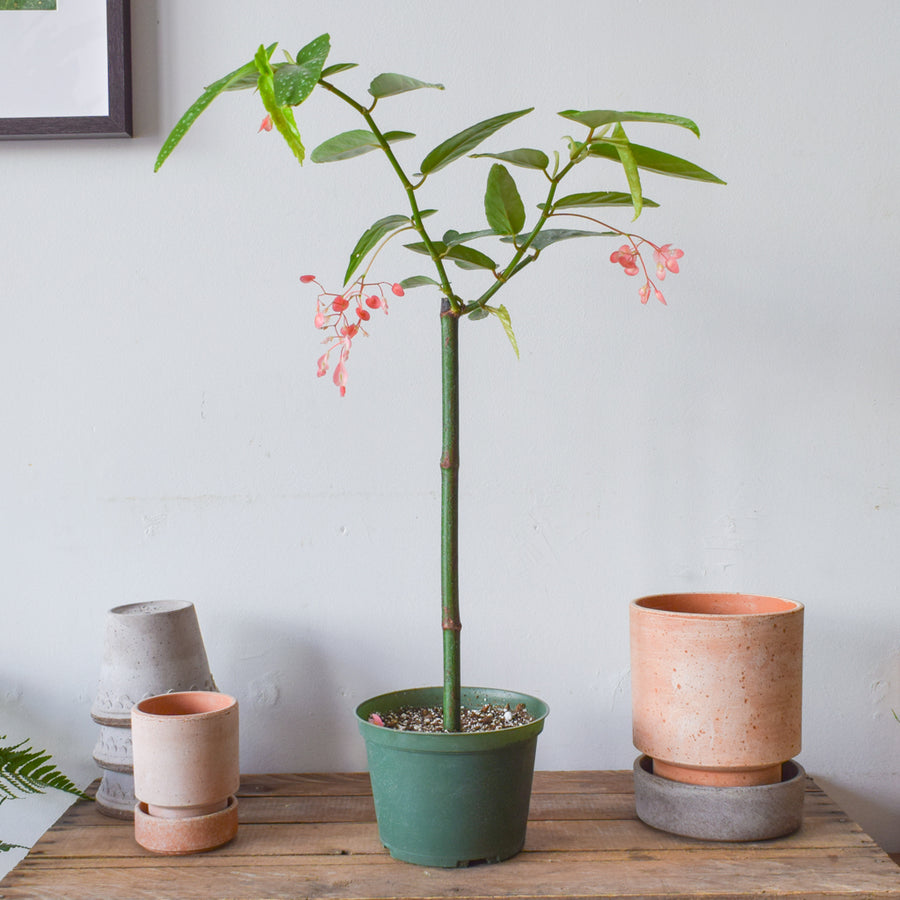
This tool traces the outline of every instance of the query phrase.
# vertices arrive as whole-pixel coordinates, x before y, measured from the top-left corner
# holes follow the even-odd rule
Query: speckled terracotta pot
[[[781,780],[782,766],[801,750],[803,604],[774,597],[739,594],[689,593],[652,596],[633,601],[630,609],[633,727],[634,745],[653,760],[653,774],[688,784],[727,786],[775,784]]]
[[[135,812],[135,837],[142,846],[160,853],[187,853],[210,849],[232,839],[237,831],[237,802],[234,796],[239,787],[239,737],[237,700],[227,695],[213,692],[196,691],[167,694],[142,700],[132,710],[132,733],[134,768],[134,789],[138,802]]]

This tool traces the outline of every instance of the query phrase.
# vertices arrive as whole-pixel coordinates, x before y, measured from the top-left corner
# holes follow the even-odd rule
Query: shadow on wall
[[[900,852],[900,723],[894,715],[900,716],[900,649],[895,645],[896,635],[863,620],[816,623],[814,615],[809,617],[805,644],[803,757],[810,775],[848,815],[890,853]],[[862,669],[852,660],[867,659],[870,663]],[[827,769],[818,760],[823,758],[833,759]]]
[[[292,772],[341,771],[365,768],[364,749],[357,733],[353,713],[356,702],[338,679],[333,657],[322,652],[314,637],[304,633],[295,623],[267,623],[265,627],[237,626],[228,634],[218,634],[224,644],[210,654],[221,659],[226,646],[252,648],[243,653],[235,651],[227,674],[221,665],[217,667],[218,689],[238,697],[240,706],[241,772]]]

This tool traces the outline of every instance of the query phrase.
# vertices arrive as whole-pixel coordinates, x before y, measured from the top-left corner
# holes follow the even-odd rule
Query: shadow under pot
[[[238,706],[235,698],[216,692],[193,691],[160,695],[142,700],[132,710],[132,730],[135,794],[138,802],[135,808],[135,838],[145,849],[164,854],[186,854],[212,849],[231,840],[237,834],[238,820],[236,793],[240,784]]]
[[[776,784],[783,779],[783,766],[801,749],[803,604],[775,597],[741,594],[687,593],[649,596],[630,603],[633,728],[634,745],[652,760],[653,775],[687,784],[731,787]]]

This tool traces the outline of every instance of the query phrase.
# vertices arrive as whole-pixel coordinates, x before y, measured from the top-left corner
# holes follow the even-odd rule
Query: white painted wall
[[[523,355],[517,363],[497,322],[464,323],[462,571],[465,680],[533,691],[552,705],[537,764],[544,769],[631,766],[627,601],[645,593],[683,589],[770,592],[807,604],[804,748],[799,760],[888,850],[899,850],[900,655],[896,584],[900,517],[900,314],[893,260],[898,242],[897,6],[895,0],[724,3],[498,2],[268,2],[135,0],[132,27],[136,137],[128,141],[0,142],[2,281],[0,494],[3,561],[0,733],[46,745],[82,784],[96,777],[89,706],[96,686],[106,609],[122,603],[173,597],[195,602],[216,680],[241,701],[244,771],[344,770],[365,766],[351,708],[374,692],[440,680],[438,589],[439,380],[435,302],[423,292],[409,293],[354,351],[347,398],[315,377],[314,294],[297,282],[308,271],[336,284],[358,234],[378,217],[405,207],[378,157],[300,170],[276,135],[255,133],[263,112],[250,92],[220,98],[157,176],[151,166],[163,137],[204,85],[249,58],[258,43],[281,40],[292,50],[326,29],[333,34],[333,59],[361,63],[343,82],[360,94],[374,73],[394,70],[446,83],[446,92],[421,92],[383,102],[386,125],[421,134],[403,153],[413,163],[446,136],[489,115],[534,104],[538,110],[490,142],[493,150],[532,144],[551,150],[571,128],[554,114],[563,108],[643,108],[691,115],[703,128],[701,143],[687,132],[631,130],[723,175],[728,188],[646,177],[646,193],[664,204],[639,221],[647,235],[686,248],[681,274],[666,281],[669,306],[639,304],[636,284],[607,262],[612,245],[559,245],[505,293]],[[464,161],[432,178],[426,204],[441,208],[446,227],[478,228],[486,161]],[[66,799],[4,804],[0,838],[27,844],[51,824]],[[325,94],[301,109],[308,146],[357,124]],[[389,280],[413,273],[399,252],[378,273]],[[572,190],[622,186],[618,175],[573,185]]]

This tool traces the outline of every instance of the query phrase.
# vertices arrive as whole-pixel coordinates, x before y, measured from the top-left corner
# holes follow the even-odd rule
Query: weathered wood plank
[[[242,774],[240,796],[267,794],[290,796],[371,794],[369,775],[365,772],[352,773]],[[633,793],[633,776],[630,770],[599,771],[535,772],[533,783],[533,793]]]
[[[341,866],[371,865],[379,863],[394,865],[386,850],[376,854],[347,854],[342,852],[325,854],[266,854],[263,859],[258,855],[239,855],[219,850],[188,857],[166,856],[150,856],[136,847],[135,855],[112,858],[86,857],[50,857],[24,860],[20,865],[24,869],[30,868],[44,872],[99,868],[210,867],[230,867],[324,865],[339,857]],[[691,866],[694,858],[703,858],[742,861],[748,865],[758,858],[786,859],[801,856],[807,865],[814,865],[817,860],[833,859],[837,855],[834,848],[805,848],[791,852],[777,849],[777,843],[762,842],[754,846],[726,843],[714,846],[663,848],[652,850],[632,850],[566,851],[565,861],[588,863],[597,860],[628,862],[637,859],[668,861],[674,866]],[[874,843],[855,847],[841,848],[839,856],[849,858],[853,857],[884,863],[884,853]],[[522,852],[531,859],[560,862],[560,854],[556,851],[531,851],[527,849]]]
[[[9,877],[3,886],[4,900],[116,900],[125,896],[134,900],[168,900],[174,898],[294,900],[298,898],[446,898],[487,900],[498,897],[538,899],[567,897],[586,898],[628,897],[632,900],[669,900],[680,897],[702,897],[706,900],[739,900],[760,895],[828,900],[844,898],[883,898],[900,896],[900,873],[885,855],[883,867],[873,866],[872,859],[830,857],[820,858],[812,868],[803,856],[756,859],[751,867],[742,859],[692,860],[690,866],[672,867],[671,860],[640,857],[569,861],[524,855],[500,865],[456,870],[426,869],[389,860],[346,867],[340,859],[313,863],[191,867],[160,866],[94,871],[72,869],[59,873],[55,883],[29,884],[23,878]]]
[[[377,826],[372,822],[241,824],[236,839],[215,853],[235,856],[322,855],[381,853],[382,848],[377,836]],[[630,850],[643,851],[685,848],[714,850],[723,844],[682,838],[649,827],[635,819],[609,820],[534,821],[529,823],[525,848],[530,851],[569,853],[581,851]],[[136,845],[131,827],[93,829],[89,828],[52,829],[33,848],[29,858],[94,858],[112,861],[123,857],[142,856],[152,859],[152,854]],[[857,827],[851,828],[837,820],[823,818],[806,822],[798,832],[779,841],[731,845],[747,848],[765,846],[772,852],[793,852],[800,849],[829,848],[836,852],[872,844],[871,839]],[[184,857],[184,866],[201,865],[203,856]]]

